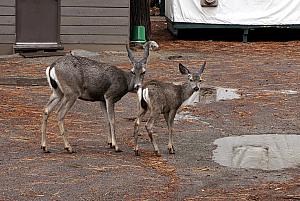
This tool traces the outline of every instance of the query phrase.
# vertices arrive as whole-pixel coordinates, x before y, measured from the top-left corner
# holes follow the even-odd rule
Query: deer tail
[[[55,89],[59,88],[58,87],[58,84],[55,79],[56,79],[55,73],[54,70],[55,70],[52,66],[48,66],[50,67],[47,67],[46,71],[46,75],[48,83],[50,87],[50,88]],[[54,75],[54,79],[53,77]]]

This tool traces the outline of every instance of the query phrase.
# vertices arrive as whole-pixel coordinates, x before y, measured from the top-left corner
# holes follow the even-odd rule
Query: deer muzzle
[[[141,84],[135,84],[134,86],[134,90],[138,90],[141,86]]]

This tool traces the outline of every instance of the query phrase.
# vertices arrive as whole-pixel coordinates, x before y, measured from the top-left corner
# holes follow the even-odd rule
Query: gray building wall
[[[130,8],[129,10],[130,0],[61,0],[61,24],[60,28],[61,36],[61,41],[64,47],[73,49],[78,47],[90,50],[105,49],[119,49],[124,48],[124,45],[129,42]]]
[[[13,51],[13,43],[15,43],[15,0],[0,0],[0,54],[11,54]]]
[[[103,50],[111,50],[124,49],[124,45],[129,42],[130,12],[130,0],[61,0],[60,37],[62,45],[66,50],[78,48],[94,51]],[[13,46],[15,42],[15,0],[0,0],[0,54],[8,54],[13,53]]]

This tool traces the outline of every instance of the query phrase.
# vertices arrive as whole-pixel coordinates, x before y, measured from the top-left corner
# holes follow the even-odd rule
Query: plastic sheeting
[[[246,25],[289,25],[300,24],[300,0],[218,0],[218,7],[202,7],[200,4],[200,0],[166,0],[165,16],[173,22],[199,23],[210,24],[223,24]]]

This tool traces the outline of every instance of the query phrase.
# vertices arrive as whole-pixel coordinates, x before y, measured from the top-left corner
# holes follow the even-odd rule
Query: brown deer
[[[138,138],[139,126],[142,118],[146,113],[149,109],[150,113],[148,120],[146,124],[146,129],[154,149],[155,154],[160,157],[160,153],[156,142],[153,136],[153,126],[155,122],[159,117],[160,114],[163,114],[168,127],[169,140],[168,147],[170,155],[175,153],[173,142],[173,128],[174,118],[178,109],[182,104],[186,100],[196,91],[200,90],[201,76],[205,68],[206,63],[205,61],[201,68],[197,72],[192,74],[186,67],[179,63],[179,69],[182,75],[187,75],[188,79],[187,81],[181,85],[177,85],[170,83],[166,83],[155,80],[145,83],[141,89],[140,87],[138,91],[139,103],[139,109],[137,118],[134,125],[134,133],[135,145],[134,149],[136,155],[139,155],[138,146]]]
[[[44,108],[42,126],[42,135],[41,146],[44,151],[48,153],[46,143],[46,128],[49,115],[58,104],[60,105],[58,109],[58,115],[57,115],[60,134],[62,135],[65,149],[72,154],[73,150],[68,141],[64,126],[64,119],[67,113],[74,104],[77,99],[88,101],[99,101],[104,114],[109,123],[109,128],[108,143],[116,152],[120,151],[116,141],[115,130],[115,119],[114,104],[121,99],[124,95],[141,87],[146,69],[147,60],[149,55],[149,48],[150,44],[149,42],[144,51],[144,57],[140,60],[135,59],[131,50],[126,46],[128,56],[132,64],[132,69],[128,72],[122,70],[112,65],[95,61],[87,58],[70,55],[65,56],[59,59],[46,69],[46,73],[47,79],[52,91],[49,101]]]

